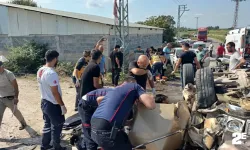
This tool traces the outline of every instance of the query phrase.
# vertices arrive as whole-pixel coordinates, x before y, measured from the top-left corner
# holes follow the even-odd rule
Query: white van
[[[225,42],[225,50],[226,48],[226,44],[230,42],[234,42],[235,44],[235,49],[239,51],[242,55],[242,56],[247,57],[247,58],[245,59],[250,60],[250,56],[249,59],[247,54],[245,53],[247,52],[246,49],[248,44],[250,44],[250,27],[247,27],[238,29],[231,30],[229,31],[226,37]],[[231,55],[226,49],[226,56],[230,56]]]

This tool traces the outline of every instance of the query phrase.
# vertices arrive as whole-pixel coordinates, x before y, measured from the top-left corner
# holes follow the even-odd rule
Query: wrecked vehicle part
[[[193,64],[185,64],[182,66],[182,70],[183,84],[184,86],[188,84],[189,83],[190,83],[194,84],[194,80],[195,74]]]
[[[212,106],[217,100],[215,90],[214,88],[215,86],[213,75],[213,74],[210,68],[201,68],[203,69],[198,69],[196,73],[196,84],[197,102],[198,102],[197,105],[198,108],[207,108]]]
[[[130,132],[129,133],[129,138],[132,144],[135,145],[140,145],[143,143],[147,143],[147,142],[158,138],[173,132],[184,129],[182,127],[186,125],[188,121],[184,119],[187,118],[189,119],[190,115],[189,111],[186,112],[185,110],[188,110],[187,105],[184,103],[179,106],[177,105],[179,108],[175,107],[177,106],[173,104],[156,104],[156,108],[153,110],[148,110],[144,108],[138,108],[138,110],[135,116],[135,120]],[[156,141],[147,145],[147,150],[173,150],[177,149],[182,145],[183,137],[183,133],[179,133],[177,134],[176,134],[158,141]],[[174,115],[178,113],[178,116]]]

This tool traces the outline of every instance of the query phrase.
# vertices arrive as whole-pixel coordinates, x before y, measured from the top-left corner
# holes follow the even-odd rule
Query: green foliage
[[[136,22],[139,24],[147,25],[149,26],[153,26],[161,28],[164,28],[165,29],[163,35],[163,42],[165,41],[169,42],[173,42],[174,41],[175,31],[174,25],[175,25],[174,17],[169,15],[168,16],[164,15],[159,15],[161,16],[152,16],[148,18],[144,21]]]
[[[105,78],[106,76],[106,79],[108,83],[112,83],[112,73],[111,72],[107,72]],[[126,74],[122,72],[120,74],[119,82],[123,82],[125,78]]]
[[[61,76],[71,76],[73,72],[74,68],[74,65],[70,62],[59,62],[56,68],[57,73]]]
[[[10,3],[20,5],[30,6],[33,7],[37,7],[37,3],[35,1],[31,0],[10,0],[9,4]]]
[[[8,58],[9,62],[6,63],[6,68],[16,73],[36,73],[39,67],[43,65],[45,61],[44,62],[44,57],[46,52],[48,49],[48,45],[46,44],[38,44],[33,41],[26,43],[22,46],[14,47],[10,47],[8,48],[9,54],[7,58]]]

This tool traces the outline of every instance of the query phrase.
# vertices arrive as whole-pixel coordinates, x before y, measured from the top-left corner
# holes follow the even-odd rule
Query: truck
[[[205,27],[200,27],[202,28],[198,28],[197,39],[198,41],[202,41],[207,42],[208,29]]]
[[[232,30],[231,29],[228,33],[225,39],[225,50],[226,48],[226,44],[230,42],[234,42],[235,44],[235,49],[239,51],[242,56],[248,61],[246,62],[250,62],[250,27],[243,27],[245,28],[241,28]],[[231,54],[226,49],[226,56],[230,56]]]

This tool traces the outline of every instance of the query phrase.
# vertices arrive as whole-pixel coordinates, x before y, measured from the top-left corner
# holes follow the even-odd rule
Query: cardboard
[[[138,112],[136,114],[135,121],[129,134],[130,141],[131,141],[134,146],[136,146],[145,143],[149,141],[165,135],[169,133],[174,132],[180,129],[187,124],[190,115],[189,111],[187,112],[184,110],[188,110],[187,105],[186,106],[184,102],[180,105],[176,105],[180,108],[178,110],[175,104],[156,104],[156,109],[152,110],[147,110],[147,109],[143,107],[138,108]],[[148,145],[146,145],[147,149],[148,150],[174,150],[180,147],[181,146],[183,137],[183,133],[179,133],[177,134],[172,136],[155,142]],[[176,114],[178,114],[178,118],[177,116]]]

